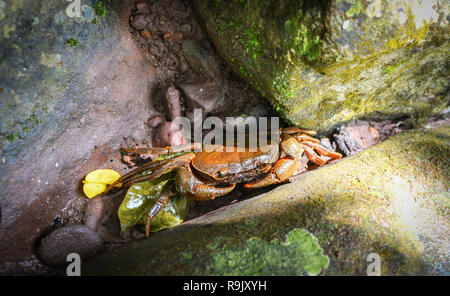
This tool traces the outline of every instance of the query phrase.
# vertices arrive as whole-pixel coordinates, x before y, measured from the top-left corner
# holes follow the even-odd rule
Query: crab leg
[[[145,232],[146,230],[146,237],[149,238],[150,232],[150,227],[152,218],[154,218],[163,208],[167,202],[169,198],[170,197],[176,194],[175,189],[174,191],[173,186],[171,186],[171,187],[163,192],[152,208],[149,212],[146,221]]]
[[[300,142],[304,141],[308,141],[316,143],[317,143],[321,142],[317,139],[312,137],[305,134],[298,134],[294,135],[295,139]]]
[[[268,175],[262,179],[255,182],[245,184],[244,187],[249,188],[256,188],[263,187],[274,184],[278,183],[283,182],[292,176],[299,168],[301,164],[301,158],[304,151],[304,147],[292,136],[288,134],[284,134],[280,146],[281,151],[285,153],[287,157],[280,158],[274,165]]]
[[[306,145],[305,146],[302,142],[302,147],[304,148],[305,152],[306,155],[309,160],[321,166],[325,164],[326,164],[326,160],[319,156],[313,149]]]
[[[311,130],[306,130],[295,127],[288,127],[286,128],[282,128],[281,131],[284,134],[296,134],[301,133],[311,135],[315,135],[316,133],[315,131]]]
[[[168,154],[186,151],[186,152],[190,151],[199,150],[203,147],[201,143],[188,143],[190,144],[185,144],[177,146],[156,147],[140,148],[129,149],[127,148],[121,148],[121,150],[127,153],[140,154],[158,154],[156,155],[164,154]]]
[[[268,175],[262,179],[258,181],[243,185],[247,188],[255,188],[267,186],[285,181],[291,177],[299,168],[301,164],[301,158],[304,151],[308,159],[320,166],[321,166],[335,159],[339,159],[343,156],[339,153],[327,150],[326,148],[319,144],[319,140],[304,134],[304,131],[296,128],[289,128],[282,131],[284,132],[283,139],[280,144],[280,149],[288,156],[285,158],[281,158],[277,161]],[[324,156],[330,157],[331,159],[327,161],[321,157],[318,153]],[[306,132],[313,134],[311,130]],[[303,132],[303,134],[294,134],[299,133]],[[314,150],[318,152],[317,154]]]
[[[138,176],[135,178],[129,179],[125,184],[125,188],[134,184],[158,178],[160,176],[168,171],[182,166],[189,163],[195,156],[195,154],[187,154],[167,160],[148,174],[143,176]]]
[[[195,156],[195,154],[185,154],[168,160],[164,160],[153,162],[148,163],[128,173],[120,178],[112,184],[108,186],[104,193],[106,194],[116,185],[120,183],[125,184],[124,188],[130,186],[133,184],[150,180],[158,177],[168,170],[181,166],[185,163],[189,163]],[[144,176],[136,176],[146,171],[150,171],[150,173]]]
[[[342,154],[339,153],[334,151],[330,151],[323,146],[317,143],[313,143],[306,141],[301,143],[303,148],[304,147],[307,146],[315,150],[320,154],[327,157],[330,157],[331,159],[327,161],[324,162],[327,163],[336,159],[340,159],[342,158]],[[314,162],[315,162],[315,161],[311,159],[308,156],[308,158]],[[316,162],[318,165],[319,163]]]
[[[106,191],[103,193],[105,194],[109,192],[115,185],[125,182],[126,180],[147,170],[160,166],[166,160],[162,160],[162,161],[149,162],[149,163],[144,164],[135,170],[129,172],[121,177],[113,183],[107,187]]]

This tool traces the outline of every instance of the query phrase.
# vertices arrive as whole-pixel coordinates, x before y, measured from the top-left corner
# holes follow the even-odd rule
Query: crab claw
[[[175,180],[177,190],[183,194],[187,194],[191,198],[195,200],[208,200],[216,198],[214,197],[222,196],[230,192],[235,188],[235,184],[225,187],[217,187],[210,185],[204,183],[197,178],[192,172],[189,166],[181,167],[177,170],[176,181]]]
[[[255,182],[245,184],[244,187],[247,188],[259,188],[286,181],[298,170],[301,164],[300,159],[282,158],[275,163],[272,169],[266,177],[262,179]]]

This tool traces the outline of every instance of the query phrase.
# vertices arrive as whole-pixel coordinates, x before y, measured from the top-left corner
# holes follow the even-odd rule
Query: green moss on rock
[[[448,74],[449,29],[448,18],[449,4],[445,1],[432,0],[418,5],[414,1],[409,3],[353,0],[337,1],[296,1],[292,0],[274,1],[216,1],[194,0],[195,7],[217,49],[234,71],[244,79],[272,103],[283,118],[295,125],[327,132],[338,124],[360,118],[383,119],[412,113],[411,122],[418,126],[428,117],[442,113],[448,104]],[[433,97],[425,108],[424,97]],[[393,64],[398,65],[398,71],[393,71]]]
[[[287,234],[285,242],[274,240],[270,242],[256,238],[251,238],[245,242],[243,246],[233,246],[223,249],[212,248],[216,253],[212,255],[214,263],[211,272],[212,275],[303,275],[318,275],[328,264],[328,257],[323,255],[316,238],[305,230],[295,229]]]
[[[52,134],[76,114],[83,112],[67,112],[65,106],[78,103],[79,110],[85,110],[93,94],[79,94],[84,85],[84,81],[86,66],[93,62],[97,54],[111,49],[119,38],[117,13],[106,13],[106,6],[117,5],[113,3],[101,4],[100,11],[104,26],[95,26],[91,23],[94,13],[94,7],[103,2],[94,0],[88,0],[81,2],[81,17],[69,17],[65,12],[70,3],[66,1],[23,1],[13,0],[7,5],[0,0],[0,15],[3,30],[0,34],[0,48],[5,58],[0,65],[1,86],[3,90],[0,94],[2,105],[0,112],[0,149],[10,157],[15,157],[26,146],[34,144],[45,128],[47,134]],[[13,132],[20,141],[11,142],[8,138]],[[75,101],[80,97],[88,98],[80,102]]]

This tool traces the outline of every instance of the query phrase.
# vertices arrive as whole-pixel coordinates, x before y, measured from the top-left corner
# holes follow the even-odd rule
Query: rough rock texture
[[[413,124],[421,124],[431,115],[444,113],[449,101],[449,19],[449,2],[444,0],[404,1],[357,0],[307,1],[288,0],[278,1],[222,1],[194,0],[195,8],[216,48],[231,68],[268,99],[283,117],[294,124],[324,132],[330,131],[333,127],[340,123],[362,118],[381,120],[407,114]]]
[[[193,39],[188,39],[182,42],[182,49],[185,57],[190,66],[199,74],[213,78],[220,76],[220,70],[218,69],[218,65],[215,60],[216,58],[211,54],[209,50],[205,49],[200,43]],[[209,43],[205,43],[210,47]]]
[[[106,16],[96,15],[94,7],[99,1],[81,1],[81,16],[68,17],[66,10],[70,2],[57,0],[45,1],[12,1],[0,1],[0,100],[0,145],[1,149],[0,176],[0,198],[1,212],[0,235],[0,273],[19,273],[40,272],[39,264],[25,262],[35,262],[33,247],[35,240],[51,227],[56,217],[64,223],[83,223],[83,211],[86,201],[80,189],[80,182],[84,175],[97,168],[123,168],[119,161],[109,161],[123,144],[123,137],[127,137],[129,141],[140,141],[147,135],[143,123],[149,116],[148,100],[150,86],[155,79],[154,72],[145,61],[128,32],[129,0],[106,7]]]
[[[263,270],[256,268],[254,262],[270,267],[272,274],[298,274],[295,270],[286,267],[296,266],[297,257],[281,256],[267,256],[267,254],[280,254],[280,244],[292,230],[303,229],[315,236],[330,264],[320,273],[327,275],[365,275],[368,266],[367,255],[375,252],[381,256],[381,275],[448,274],[450,249],[448,238],[449,227],[450,125],[446,125],[402,132],[358,154],[337,163],[301,175],[292,183],[280,186],[267,193],[223,208],[187,222],[176,228],[155,234],[151,238],[101,256],[86,264],[83,270],[84,274],[133,275],[199,275],[230,274],[261,274]]]

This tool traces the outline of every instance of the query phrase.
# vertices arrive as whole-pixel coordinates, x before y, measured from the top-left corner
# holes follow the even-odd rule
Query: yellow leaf
[[[88,198],[92,198],[102,193],[106,190],[107,186],[105,184],[93,183],[85,183],[83,187],[83,190],[85,194]]]
[[[88,183],[95,183],[106,184],[108,185],[113,183],[118,179],[121,177],[120,174],[115,171],[111,169],[101,169],[93,171],[86,176],[85,181]]]
[[[103,193],[106,190],[107,186],[115,182],[121,177],[120,174],[113,170],[109,169],[100,169],[92,172],[88,174],[83,182],[84,183],[83,190],[85,194],[88,198],[92,198],[99,194]],[[120,183],[115,186],[117,187],[121,187]]]

